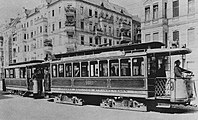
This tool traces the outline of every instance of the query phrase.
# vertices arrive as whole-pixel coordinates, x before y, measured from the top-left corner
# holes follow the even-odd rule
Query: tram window
[[[157,77],[156,76],[157,62],[155,57],[148,57],[148,76],[151,78]]]
[[[80,77],[80,64],[78,63],[74,63],[73,65],[73,69],[74,73],[73,71],[74,75],[72,76],[76,77]]]
[[[131,76],[131,63],[130,59],[122,59],[120,63],[121,67],[120,65],[121,69],[121,76]]]
[[[144,59],[142,58],[133,58],[132,61],[133,63],[132,64],[133,76],[142,76],[144,75],[143,72],[144,67],[143,69],[144,63]]]
[[[20,78],[25,78],[25,74],[26,74],[25,68],[20,68]]]
[[[105,77],[103,76],[108,76],[108,61],[106,60],[104,61],[100,61],[100,70],[99,68],[100,72],[100,76]]]
[[[6,78],[9,78],[9,69],[6,69],[5,72],[6,72],[5,75]]]
[[[110,76],[119,76],[119,64],[118,60],[110,60]]]
[[[52,65],[52,77],[57,77],[57,65]]]
[[[14,71],[14,69],[10,69],[10,78],[15,78]]]
[[[66,76],[67,77],[72,77],[72,65],[70,64],[66,64],[65,68]]]
[[[31,77],[33,77],[34,73],[36,69],[37,68],[32,68],[31,71]]]
[[[91,73],[90,72],[91,77],[98,77],[98,62],[96,61],[91,61],[90,64],[90,71]]]
[[[89,66],[88,68],[88,62],[82,62],[81,67],[81,73],[82,77],[88,77],[89,73],[89,68],[88,70]]]
[[[21,77],[19,75],[19,68],[16,68],[15,70],[15,74],[16,78],[17,78]]]
[[[59,64],[58,67],[58,71],[59,77],[64,77],[64,64]]]

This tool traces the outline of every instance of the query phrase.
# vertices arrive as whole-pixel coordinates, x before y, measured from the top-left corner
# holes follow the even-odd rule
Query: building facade
[[[198,52],[198,49],[196,45],[198,45],[198,41],[196,39],[198,36],[198,1],[194,0],[144,0],[142,1],[143,9],[142,8],[143,13],[141,17],[142,19],[142,40],[143,42],[154,41],[160,41],[164,43],[168,48],[179,48],[186,47],[191,49],[192,53],[188,55],[175,58],[172,61],[179,59],[183,62],[182,66],[188,69],[193,71],[195,75],[195,78],[198,78],[198,69],[196,68],[198,65],[198,55],[195,53]]]
[[[2,36],[4,45],[4,65],[7,66],[11,63],[21,62],[39,59],[43,59],[50,56],[54,54],[69,52],[77,50],[86,49],[93,47],[98,47],[115,45],[125,43],[135,43],[141,42],[140,38],[140,34],[137,29],[141,26],[139,19],[135,16],[131,16],[126,9],[122,7],[109,2],[108,0],[46,0],[45,3],[31,10],[24,8],[24,13],[20,15],[6,24],[2,32]]]

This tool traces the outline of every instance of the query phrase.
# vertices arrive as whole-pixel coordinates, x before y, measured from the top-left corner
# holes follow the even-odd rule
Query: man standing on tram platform
[[[183,71],[185,73],[193,73],[191,71],[181,68],[180,65],[181,64],[180,60],[176,60],[175,63],[174,72],[175,78],[183,78],[183,73],[182,75]]]

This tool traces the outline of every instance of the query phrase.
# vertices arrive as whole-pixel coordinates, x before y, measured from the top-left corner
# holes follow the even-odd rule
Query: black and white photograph
[[[0,0],[0,120],[198,120],[198,52],[198,20],[198,0]]]

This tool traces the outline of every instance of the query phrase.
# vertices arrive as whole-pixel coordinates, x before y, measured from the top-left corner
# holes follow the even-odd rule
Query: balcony
[[[65,15],[68,16],[75,16],[76,10],[74,7],[68,6],[69,7],[65,7],[65,13],[66,11]]]
[[[113,24],[113,19],[111,19],[100,17],[99,20],[99,22],[104,22],[109,24]]]
[[[103,34],[103,30],[98,28],[97,30],[96,28],[95,34],[98,36],[102,36]]]
[[[43,17],[40,18],[36,20],[35,19],[35,24],[38,24],[43,22],[47,22],[47,18]]]
[[[124,22],[123,21],[120,25],[120,30],[130,30],[131,29],[131,25],[128,24]]]
[[[126,33],[127,32],[123,32],[122,34],[121,32],[121,38],[120,36],[121,40],[122,41],[130,41],[128,42],[132,41],[131,35]]]

